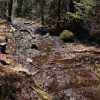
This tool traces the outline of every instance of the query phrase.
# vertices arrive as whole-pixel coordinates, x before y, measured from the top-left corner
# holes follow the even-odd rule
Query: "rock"
[[[13,64],[14,60],[13,62],[12,56],[6,56],[5,54],[1,54],[0,57],[0,63],[4,65],[9,65]]]
[[[7,20],[3,19],[0,18],[0,24],[3,24],[7,22]]]
[[[20,67],[15,67],[13,70],[17,72],[22,72],[28,75],[32,75],[32,71],[31,73],[28,69]]]
[[[7,43],[0,43],[1,46],[7,45]]]
[[[8,40],[7,36],[6,36],[2,34],[0,34],[0,52],[4,54],[5,53]]]
[[[68,30],[64,30],[60,35],[60,39],[66,41],[70,41],[68,42],[73,41],[74,37],[74,33],[72,33],[72,32]]]
[[[29,69],[21,67],[16,67],[13,69],[15,72],[19,72],[27,75],[30,76],[36,75],[39,71],[39,70],[35,72],[31,72]]]
[[[0,29],[6,29],[6,26],[2,25],[0,25]]]
[[[26,62],[31,63],[33,63],[32,59],[28,58],[27,57]]]
[[[12,63],[10,61],[2,60],[0,60],[0,62],[4,65],[10,65]]]
[[[0,43],[7,43],[8,39],[7,36],[6,36],[2,34],[0,34]]]

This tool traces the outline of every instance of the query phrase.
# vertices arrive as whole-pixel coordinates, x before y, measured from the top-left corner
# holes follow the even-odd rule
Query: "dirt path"
[[[47,36],[47,37],[37,34],[35,34],[35,38],[32,38],[28,32],[20,31],[18,31],[15,33],[16,39],[16,49],[14,53],[14,54],[16,57],[18,62],[23,64],[23,67],[29,69],[31,72],[32,70],[34,80],[38,83],[37,84],[45,90],[47,91],[53,96],[54,100],[100,100],[100,85],[99,77],[96,77],[100,75],[99,69],[100,67],[100,49],[95,47],[86,46],[79,43],[64,43],[58,38],[60,37],[51,36]],[[20,29],[24,30],[25,29],[31,30],[33,34],[34,32],[34,27],[36,26],[28,26],[24,24],[28,21],[20,19],[13,19],[15,20],[13,23],[16,27],[18,30]],[[93,68],[96,67],[98,68]]]

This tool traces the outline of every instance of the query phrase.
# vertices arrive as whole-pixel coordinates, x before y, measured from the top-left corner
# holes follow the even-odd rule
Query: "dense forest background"
[[[55,27],[58,28],[60,27],[61,31],[63,29],[67,29],[73,32],[77,38],[81,40],[82,39],[86,39],[90,41],[91,42],[95,41],[95,42],[99,43],[100,39],[99,40],[100,34],[100,19],[99,21],[100,13],[99,9],[100,7],[100,1],[98,0],[62,0],[26,0],[0,0],[1,3],[0,4],[1,9],[0,10],[0,16],[4,16],[5,17],[11,21],[11,16],[20,17],[29,18],[27,19],[36,20],[41,20],[42,25],[47,26],[46,28],[47,28],[51,29]],[[57,34],[56,31],[55,33]],[[60,31],[59,29],[58,31]]]

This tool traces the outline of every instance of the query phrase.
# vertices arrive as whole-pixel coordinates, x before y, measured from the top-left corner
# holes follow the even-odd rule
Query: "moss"
[[[0,43],[6,43],[7,41],[7,37],[3,35],[0,35]]]
[[[31,86],[35,91],[36,93],[40,95],[43,100],[53,100],[53,98],[50,94],[45,91],[41,89],[40,90],[40,86],[39,88],[34,82]]]
[[[63,40],[73,40],[74,36],[74,35],[71,31],[67,30],[64,30],[60,35],[60,39]]]
[[[0,18],[0,24],[3,24],[7,22],[7,20],[3,19]]]

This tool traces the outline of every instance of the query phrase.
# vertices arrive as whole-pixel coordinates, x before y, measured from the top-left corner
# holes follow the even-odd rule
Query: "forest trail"
[[[65,43],[58,38],[60,37],[54,36],[49,36],[38,34],[35,33],[36,26],[34,25],[29,25],[25,24],[31,22],[26,20],[20,19],[14,19],[13,23],[14,25],[17,29],[16,33],[15,31],[16,47],[14,53],[17,59],[17,62],[22,64],[24,68],[30,70],[33,74],[33,78],[37,83],[40,87],[47,91],[53,96],[54,100],[100,100],[100,90],[100,82],[99,78],[100,74],[100,48],[96,48],[98,47],[84,45],[80,43]],[[34,38],[26,31],[24,30],[30,30],[32,34],[33,32]]]

